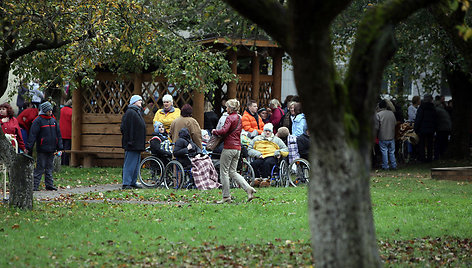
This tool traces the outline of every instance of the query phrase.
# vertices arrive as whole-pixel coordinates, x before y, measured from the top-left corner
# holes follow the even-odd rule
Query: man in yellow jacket
[[[180,109],[173,106],[173,99],[171,95],[167,94],[162,97],[163,102],[163,106],[164,108],[157,111],[154,117],[153,122],[153,123],[160,122],[164,125],[164,129],[165,128],[167,133],[169,133],[170,127],[172,123],[176,118],[180,117]]]
[[[270,122],[264,125],[262,134],[255,137],[250,144],[248,153],[250,157],[254,158],[251,164],[254,170],[256,178],[269,178],[272,168],[277,162],[277,158],[282,157],[288,156],[288,148],[284,142],[278,137],[273,134],[273,126]]]

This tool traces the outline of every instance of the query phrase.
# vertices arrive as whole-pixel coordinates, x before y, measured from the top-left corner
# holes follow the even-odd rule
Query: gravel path
[[[121,189],[121,184],[108,184],[104,185],[98,185],[86,187],[82,187],[66,189],[61,189],[61,188],[56,191],[49,191],[43,190],[34,192],[34,198],[37,199],[52,199],[60,197],[61,195],[82,194],[93,192],[105,192],[117,190]]]

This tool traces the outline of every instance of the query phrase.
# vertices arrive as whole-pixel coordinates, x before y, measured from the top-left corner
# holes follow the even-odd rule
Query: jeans
[[[141,159],[141,152],[137,151],[125,151],[125,155],[123,169],[123,185],[136,185],[137,180],[138,176],[139,167]]]
[[[220,172],[222,187],[222,195],[225,199],[225,197],[230,197],[229,184],[229,180],[230,176],[234,181],[236,181],[239,186],[245,190],[251,187],[241,175],[237,173],[237,167],[239,159],[240,154],[240,150],[230,149],[223,149],[222,153],[220,157]]]
[[[393,140],[379,140],[379,145],[382,156],[382,168],[385,169],[389,169],[389,160],[390,158],[391,167],[396,170],[397,166],[395,156],[395,141]]]
[[[45,186],[49,188],[54,186],[53,181],[53,174],[52,176],[54,165],[54,153],[48,153],[38,152],[37,155],[37,160],[36,167],[33,174],[34,180],[34,186],[33,184],[34,189],[38,189],[39,186],[41,181],[42,175],[45,174]]]

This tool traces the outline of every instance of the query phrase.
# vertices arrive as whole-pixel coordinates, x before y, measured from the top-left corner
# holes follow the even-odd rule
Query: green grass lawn
[[[309,240],[310,235],[307,218],[306,187],[292,188],[262,188],[256,194],[259,198],[250,203],[245,203],[245,193],[240,189],[232,189],[232,194],[237,199],[231,204],[217,205],[212,202],[221,198],[221,191],[175,190],[149,189],[95,193],[63,197],[53,202],[35,202],[33,211],[10,210],[7,206],[1,204],[0,235],[1,242],[0,253],[0,267],[45,266],[186,266],[309,266],[312,262]],[[472,183],[449,181],[438,181],[430,179],[429,166],[417,166],[393,172],[376,172],[371,180],[371,193],[379,248],[383,259],[388,266],[457,266],[468,267],[472,265]],[[61,173],[55,175],[57,185],[62,187],[111,183],[121,183],[121,169],[82,168],[78,169],[64,168]],[[136,201],[155,201],[151,204],[137,204]]]

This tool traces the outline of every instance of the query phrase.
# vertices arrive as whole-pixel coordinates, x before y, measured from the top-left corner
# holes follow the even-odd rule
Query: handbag
[[[240,117],[237,126],[230,132],[226,135],[224,136],[212,135],[207,143],[206,148],[208,151],[212,151],[216,149],[221,142],[223,142],[224,138],[236,130],[240,123],[241,119]]]
[[[208,151],[212,151],[216,149],[221,142],[223,142],[223,136],[213,135],[212,135],[207,143],[206,148]]]

